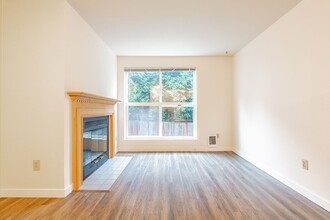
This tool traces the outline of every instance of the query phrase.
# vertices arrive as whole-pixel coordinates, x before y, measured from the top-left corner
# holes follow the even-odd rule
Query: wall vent
[[[216,147],[217,143],[217,140],[216,135],[212,135],[208,137],[208,146],[211,147]]]

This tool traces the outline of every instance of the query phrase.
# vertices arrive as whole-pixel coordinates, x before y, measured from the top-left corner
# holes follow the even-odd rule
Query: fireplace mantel
[[[70,96],[72,107],[72,181],[74,190],[78,190],[81,185],[83,181],[83,169],[82,164],[83,144],[83,137],[82,133],[83,129],[82,123],[84,118],[88,117],[103,116],[109,116],[109,158],[113,158],[114,154],[114,108],[116,103],[120,102],[119,100],[87,93],[83,92],[66,92]]]
[[[67,92],[67,93],[70,97],[72,102],[89,103],[105,104],[112,105],[117,104],[115,103],[120,102],[120,100],[109,98],[102,96],[100,96],[83,92]]]

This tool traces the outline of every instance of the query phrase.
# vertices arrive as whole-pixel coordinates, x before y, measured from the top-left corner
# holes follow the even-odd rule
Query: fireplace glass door
[[[109,159],[109,116],[102,116],[100,117],[89,117],[83,119],[83,179],[85,179],[90,175],[102,165]]]

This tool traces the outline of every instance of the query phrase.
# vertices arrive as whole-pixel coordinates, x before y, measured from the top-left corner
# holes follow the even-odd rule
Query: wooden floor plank
[[[0,219],[115,219],[203,219],[283,219],[309,219],[314,220],[330,219],[330,213],[308,200],[235,154],[231,152],[223,152],[219,153],[121,153],[116,156],[133,156],[132,160],[114,184],[109,192],[74,192],[64,199],[44,199],[0,198]]]

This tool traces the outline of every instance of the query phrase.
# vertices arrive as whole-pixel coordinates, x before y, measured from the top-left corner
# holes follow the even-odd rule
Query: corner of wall
[[[328,113],[329,105],[329,79],[328,71],[329,67],[327,60],[330,45],[328,40],[330,35],[329,26],[329,15],[330,3],[326,0],[317,0],[313,1],[303,0],[296,6],[256,38],[235,54],[233,67],[234,81],[234,152],[240,156],[320,206],[330,211],[330,196],[328,172],[329,162],[329,149],[330,144],[328,136],[330,118]],[[300,162],[306,156],[314,167],[307,172],[301,171]]]
[[[262,163],[247,153],[236,148],[234,151],[237,155],[254,165],[265,172],[292,189],[315,203],[330,212],[330,201],[326,200],[327,199],[323,198],[309,190],[305,188],[296,182],[291,180],[291,179],[277,172],[271,168]]]
[[[2,111],[2,89],[2,84],[3,60],[3,48],[2,44],[3,34],[3,0],[0,0],[0,199],[2,196],[2,171],[1,164],[2,158],[1,160],[2,155],[2,151],[1,136],[1,131],[2,123],[1,125]]]

